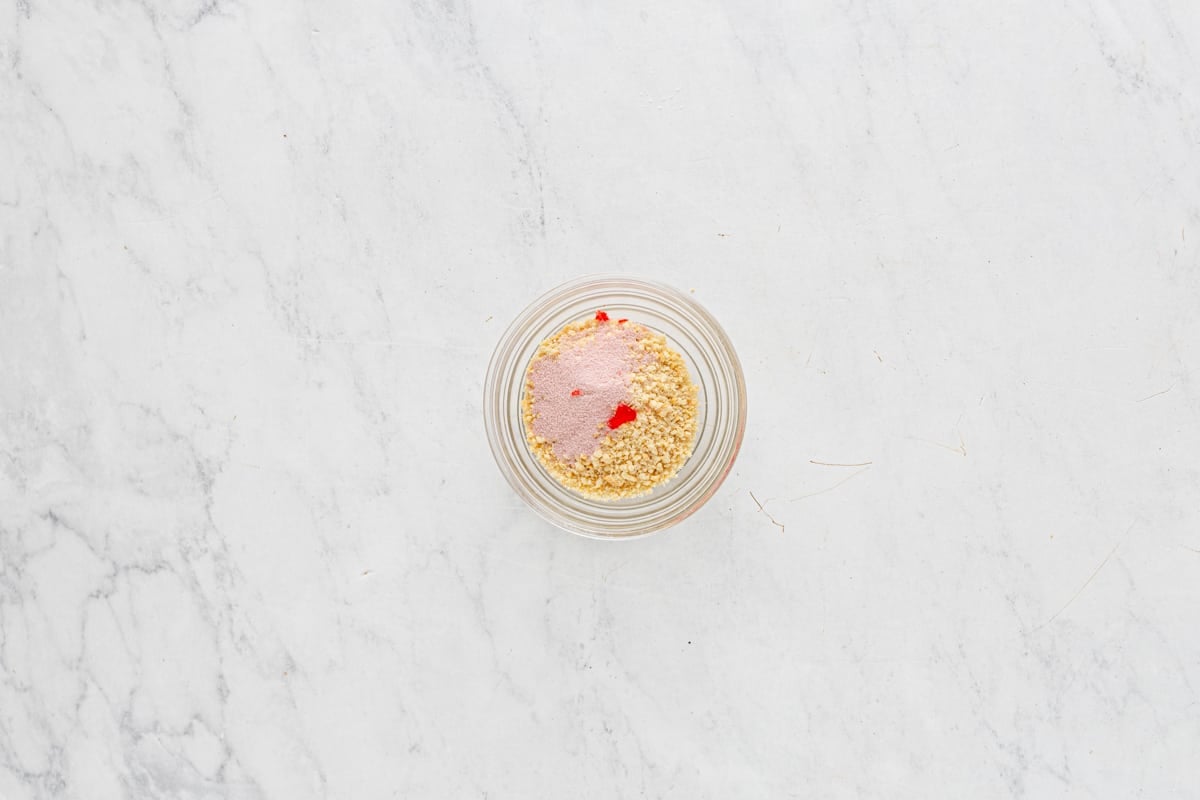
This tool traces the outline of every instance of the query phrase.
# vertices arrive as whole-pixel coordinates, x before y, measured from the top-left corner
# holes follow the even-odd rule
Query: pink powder
[[[606,436],[614,432],[607,427],[607,421],[620,403],[628,403],[631,372],[654,359],[653,355],[632,349],[639,336],[635,327],[606,324],[600,327],[562,336],[558,356],[540,359],[531,367],[533,432],[551,442],[554,455],[568,464],[580,456],[593,454]]]

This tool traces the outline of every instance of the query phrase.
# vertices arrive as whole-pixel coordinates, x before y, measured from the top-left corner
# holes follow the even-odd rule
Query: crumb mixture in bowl
[[[680,354],[670,347],[665,337],[627,319],[613,320],[602,309],[591,319],[570,323],[541,343],[527,370],[522,406],[527,442],[544,467],[564,486],[588,497],[612,500],[639,496],[670,480],[691,455],[697,420],[697,389]]]
[[[621,275],[599,275],[576,279],[543,295],[518,314],[500,339],[490,361],[484,385],[483,414],[488,443],[502,475],[517,494],[542,518],[568,531],[593,538],[620,539],[639,537],[677,524],[700,509],[714,495],[733,467],[746,425],[746,391],[740,364],[730,341],[714,317],[691,297],[662,284]]]

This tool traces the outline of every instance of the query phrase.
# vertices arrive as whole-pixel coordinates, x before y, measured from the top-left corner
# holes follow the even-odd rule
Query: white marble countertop
[[[1200,96],[1200,6],[1186,2],[890,2],[514,3],[52,2],[17,0],[0,11],[0,798],[31,798],[1182,798],[1200,794]],[[594,271],[634,272],[689,290],[721,319],[743,358],[751,403],[738,467],[711,503],[680,527],[635,543],[593,542],[548,528],[504,484],[483,438],[480,395],[487,359],[505,324],[536,295],[571,277]]]

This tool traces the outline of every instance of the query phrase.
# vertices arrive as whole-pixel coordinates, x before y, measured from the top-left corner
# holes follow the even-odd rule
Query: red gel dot
[[[597,321],[604,322],[608,321],[609,317],[606,312],[602,310],[598,310],[596,313],[595,318]]]
[[[580,396],[582,393],[580,389],[576,388],[576,389],[572,390],[570,394],[572,396]]]
[[[617,320],[618,324],[624,323],[628,321],[626,318],[622,318]]]
[[[609,429],[616,429],[621,425],[635,420],[637,416],[636,410],[622,402],[617,407],[614,413],[607,422]]]

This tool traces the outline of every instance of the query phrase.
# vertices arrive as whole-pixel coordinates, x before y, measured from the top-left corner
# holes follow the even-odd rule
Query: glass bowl
[[[484,386],[484,419],[489,443],[500,470],[517,494],[547,521],[570,532],[594,538],[617,539],[638,537],[677,524],[699,509],[714,494],[731,469],[741,444],[746,421],[746,391],[740,363],[728,338],[716,320],[694,300],[665,285],[621,275],[594,275],[573,280],[541,296],[517,317],[503,335],[492,356]],[[569,322],[589,318],[602,308],[614,319],[625,318],[661,333],[681,355],[698,390],[697,432],[692,455],[672,479],[643,496],[615,501],[588,498],[560,485],[545,469],[528,447],[521,409],[526,370],[540,343]]]

